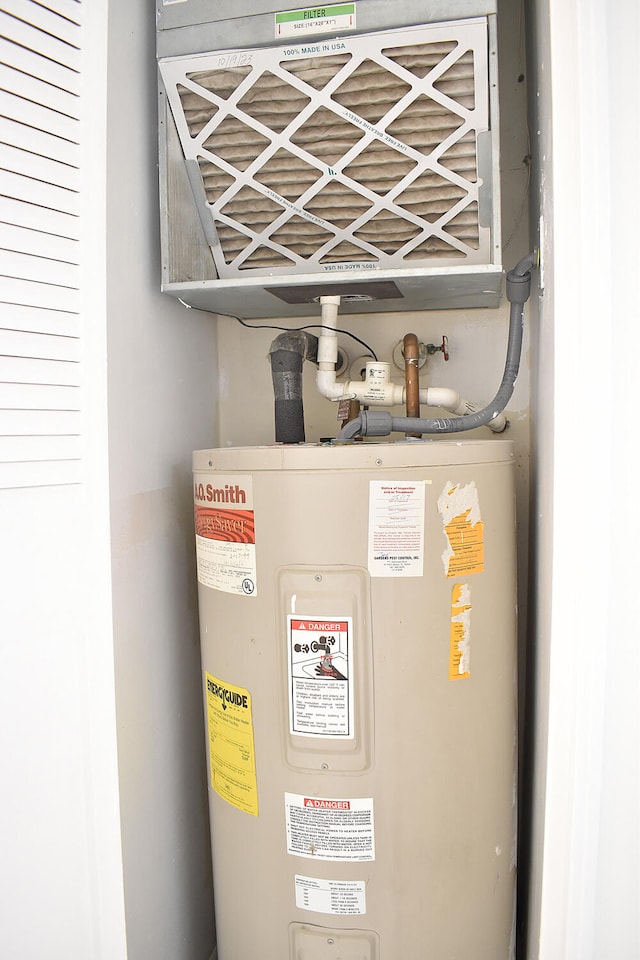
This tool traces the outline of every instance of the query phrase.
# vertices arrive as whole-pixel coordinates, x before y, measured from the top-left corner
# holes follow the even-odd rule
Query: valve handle
[[[442,342],[438,347],[434,344],[427,344],[426,349],[427,355],[431,356],[437,352],[442,352],[444,361],[449,361],[448,337],[444,334],[442,338]]]

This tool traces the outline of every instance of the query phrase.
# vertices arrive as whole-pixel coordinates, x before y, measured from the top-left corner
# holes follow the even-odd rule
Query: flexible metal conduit
[[[394,417],[386,410],[375,410],[362,411],[357,418],[345,426],[338,436],[337,441],[348,441],[359,435],[366,436],[386,436],[393,432],[443,434],[468,431],[488,424],[502,412],[512,395],[519,369],[523,337],[524,305],[529,298],[531,286],[531,270],[538,265],[539,250],[535,249],[506,274],[506,294],[511,306],[510,311],[509,334],[505,366],[501,384],[493,400],[480,411],[459,417],[447,418],[424,418]]]

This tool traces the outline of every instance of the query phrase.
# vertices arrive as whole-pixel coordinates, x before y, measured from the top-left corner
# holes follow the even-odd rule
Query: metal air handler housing
[[[502,277],[500,227],[499,123],[496,0],[358,0],[310,9],[332,15],[297,22],[298,33],[277,18],[303,16],[291,0],[157,0],[157,55],[159,70],[159,161],[163,291],[194,307],[244,317],[314,316],[319,296],[341,294],[343,313],[496,307],[499,303]]]

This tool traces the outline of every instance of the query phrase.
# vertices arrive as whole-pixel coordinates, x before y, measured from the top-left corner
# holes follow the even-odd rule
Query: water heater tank
[[[506,960],[513,956],[516,784],[516,583],[513,453],[510,441],[437,441],[374,444],[277,446],[200,451],[194,454],[194,492],[211,825],[219,960]]]

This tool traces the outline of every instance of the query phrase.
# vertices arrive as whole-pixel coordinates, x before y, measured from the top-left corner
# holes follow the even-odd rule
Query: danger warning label
[[[312,807],[315,809],[344,809],[349,810],[351,807],[351,801],[347,800],[331,800],[312,798],[304,798],[304,807]]]
[[[287,852],[296,856],[335,861],[370,861],[375,859],[374,838],[373,798],[336,799],[332,798],[313,798],[285,793]]]
[[[352,650],[353,642],[352,618],[348,617],[336,618],[317,618],[288,616],[289,658],[289,693],[290,733],[307,737],[351,739],[354,735],[354,683]]]

